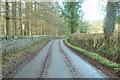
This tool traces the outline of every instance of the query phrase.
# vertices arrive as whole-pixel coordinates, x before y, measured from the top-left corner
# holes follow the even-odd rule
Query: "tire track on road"
[[[40,73],[39,79],[40,78],[45,78],[46,74],[47,76],[47,71],[49,67],[51,59],[52,46],[54,42],[54,40],[51,44],[46,56],[45,55],[45,59],[43,61],[42,66],[41,70],[42,69]]]
[[[80,73],[75,67],[72,62],[70,58],[67,54],[61,47],[60,40],[59,42],[59,51],[62,53],[66,63],[70,70],[73,75],[74,78],[81,78],[82,77],[82,73],[81,75]]]

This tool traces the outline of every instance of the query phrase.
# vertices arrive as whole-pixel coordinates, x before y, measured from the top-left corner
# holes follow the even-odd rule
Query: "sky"
[[[105,0],[104,1],[106,2],[101,2],[103,1],[101,0],[102,1],[98,0],[85,0],[82,5],[82,9],[84,12],[84,20],[91,21],[99,20],[104,18],[105,14],[102,14],[102,9],[100,12],[100,8],[102,4],[103,3],[104,3],[104,7],[105,6],[107,1]]]
[[[89,21],[94,21],[104,19],[105,15],[105,13],[106,12],[102,11],[102,7],[106,8],[107,0],[84,0],[84,1],[82,5],[82,9],[84,13],[84,18],[83,16],[84,20]],[[60,0],[59,3],[61,6],[62,4],[62,0]]]

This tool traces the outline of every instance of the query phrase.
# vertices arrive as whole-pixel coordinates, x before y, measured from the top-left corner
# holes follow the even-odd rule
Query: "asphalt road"
[[[80,57],[76,55],[76,54],[72,52],[64,45],[63,40],[53,40],[49,42],[40,52],[41,53],[38,53],[36,57],[35,57],[22,68],[18,71],[14,78],[108,78],[105,74],[98,70],[94,67],[85,61]]]

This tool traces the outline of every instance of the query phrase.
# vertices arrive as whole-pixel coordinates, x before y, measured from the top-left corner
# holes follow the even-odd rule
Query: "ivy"
[[[102,57],[97,54],[92,52],[88,52],[87,50],[79,48],[70,44],[70,42],[69,44],[66,37],[65,42],[66,44],[72,48],[79,51],[84,53],[86,55],[95,60],[99,61],[100,63],[105,65],[111,68],[117,72],[120,71],[120,64],[118,64],[107,59]]]

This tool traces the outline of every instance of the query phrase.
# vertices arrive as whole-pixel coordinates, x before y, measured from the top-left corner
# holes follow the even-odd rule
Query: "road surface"
[[[53,40],[48,43],[37,55],[37,56],[32,59],[34,60],[32,60],[26,64],[23,68],[18,71],[14,78],[108,78],[105,74],[98,70],[94,67],[85,61],[74,53],[72,52],[64,45],[63,40],[59,40],[61,39],[57,40]]]

